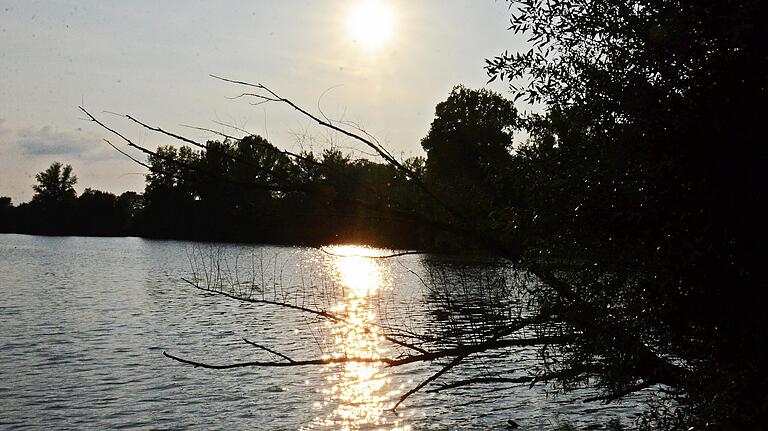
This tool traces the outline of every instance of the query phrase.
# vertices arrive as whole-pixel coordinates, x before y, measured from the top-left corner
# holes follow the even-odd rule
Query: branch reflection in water
[[[354,357],[383,357],[389,353],[379,329],[375,324],[378,318],[374,302],[379,292],[392,288],[391,281],[382,265],[371,257],[379,255],[378,250],[355,246],[333,246],[324,249],[332,258],[332,263],[337,283],[344,289],[340,301],[333,309],[334,313],[347,316],[347,322],[328,322],[333,339],[333,351],[327,353],[327,357],[349,356]],[[325,397],[323,405],[334,404],[338,405],[329,414],[316,418],[306,429],[333,427],[340,430],[353,430],[365,428],[408,430],[410,426],[403,426],[397,416],[387,410],[401,389],[392,387],[390,378],[380,363],[369,363],[351,362],[346,364],[328,366],[328,371],[337,370],[326,379],[330,385],[322,390]]]

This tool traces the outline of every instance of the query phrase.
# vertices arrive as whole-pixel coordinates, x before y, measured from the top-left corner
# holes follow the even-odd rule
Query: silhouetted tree
[[[82,194],[77,198],[75,214],[73,221],[73,232],[82,235],[104,236],[119,235],[125,234],[125,226],[117,204],[117,198],[114,194],[97,190],[86,188]]]
[[[425,166],[427,183],[453,205],[463,202],[469,196],[480,197],[479,201],[489,207],[501,204],[507,197],[504,183],[507,179],[505,171],[509,169],[514,131],[517,125],[517,112],[512,102],[487,89],[473,90],[460,86],[455,86],[446,101],[437,104],[428,135],[420,142],[427,154]]]
[[[136,221],[140,218],[144,208],[144,202],[143,197],[141,194],[131,191],[127,191],[118,196],[116,204],[119,220],[119,224],[121,227],[121,234],[126,235],[136,235],[141,233],[136,230]]]
[[[388,339],[408,352],[397,358],[328,358],[308,361],[250,362],[222,366],[294,366],[372,359],[393,365],[450,358],[446,366],[406,394],[400,401],[471,357],[488,350],[542,345],[543,370],[536,376],[500,376],[481,380],[517,383],[556,380],[565,389],[587,384],[602,389],[602,399],[611,400],[660,384],[681,403],[680,418],[686,428],[764,429],[768,410],[765,343],[768,272],[763,265],[768,166],[763,146],[766,112],[765,55],[760,18],[765,10],[761,2],[571,1],[513,0],[512,29],[531,38],[531,51],[502,55],[487,62],[491,78],[511,79],[517,95],[543,104],[544,113],[517,118],[510,102],[486,93],[459,89],[442,105],[424,146],[428,153],[424,182],[377,143],[312,114],[260,84],[230,81],[256,90],[248,94],[260,102],[285,103],[322,126],[336,130],[376,151],[395,173],[390,178],[415,182],[422,198],[430,201],[422,218],[416,213],[411,220],[452,233],[463,243],[482,248],[515,263],[517,268],[537,277],[527,293],[532,310],[447,346],[426,334]],[[352,217],[370,209],[364,204],[387,202],[382,182],[390,173],[328,151],[320,163],[348,176],[342,178],[320,169],[312,176],[312,198],[317,207]],[[214,293],[242,295],[239,284],[228,289],[218,277],[205,277],[218,281],[211,285],[191,284]],[[531,138],[511,155],[511,130],[519,124]],[[370,173],[381,194],[359,202],[364,177]],[[333,320],[344,318],[291,304],[287,306]],[[275,304],[246,294],[244,301]],[[217,367],[168,355],[187,364]],[[479,380],[472,378],[458,384],[471,384]]]
[[[157,149],[156,153],[148,157],[149,172],[146,177],[146,186],[144,194],[144,209],[138,224],[138,228],[143,235],[153,237],[178,238],[191,237],[195,220],[194,203],[197,196],[195,188],[196,178],[198,171],[199,154],[188,147],[182,147],[178,150],[172,146],[162,146]]]
[[[509,79],[517,96],[546,105],[546,113],[524,119],[532,139],[517,153],[513,176],[520,179],[522,199],[504,224],[526,241],[527,262],[535,268],[549,262],[551,281],[542,294],[551,313],[563,316],[578,340],[561,351],[567,357],[560,369],[576,369],[585,365],[598,369],[597,381],[617,395],[659,382],[678,390],[688,426],[706,426],[718,429],[756,429],[768,422],[768,400],[765,396],[767,358],[764,354],[768,274],[760,256],[767,236],[764,220],[768,206],[768,156],[764,144],[768,103],[765,81],[766,56],[759,18],[766,11],[762,2],[589,1],[512,1],[512,30],[531,37],[530,51],[504,54],[487,62],[491,78]]]
[[[14,211],[15,209],[12,203],[12,199],[9,197],[2,196],[4,197],[0,197],[0,232],[13,232],[15,229]]]
[[[447,99],[436,106],[434,119],[427,135],[420,142],[427,154],[423,171],[424,182],[440,199],[440,203],[432,202],[422,209],[436,218],[451,220],[450,214],[445,214],[448,208],[466,224],[472,224],[474,229],[487,229],[492,225],[490,221],[500,209],[507,208],[514,199],[514,191],[509,173],[513,162],[513,133],[518,124],[518,115],[513,103],[500,95],[486,89],[474,90],[456,85]],[[436,248],[463,249],[467,244],[450,231],[436,234]]]
[[[72,165],[63,166],[61,162],[54,162],[44,171],[37,174],[36,177],[37,184],[33,186],[35,193],[32,200],[45,205],[55,205],[60,204],[68,200],[72,200],[77,196],[73,187],[77,181],[77,177],[72,174]]]
[[[10,198],[0,198],[0,231],[8,232],[40,234],[103,236],[120,236],[138,233],[134,228],[134,223],[141,215],[143,208],[142,196],[134,192],[126,192],[118,197],[111,193],[87,188],[79,197],[73,197],[74,191],[66,191],[63,198],[55,199],[49,191],[39,194],[30,202],[14,207]],[[38,175],[49,182],[54,183],[55,169],[50,169]],[[73,183],[70,170],[68,183]],[[42,185],[36,187],[42,190]],[[62,178],[60,173],[59,182]]]
[[[37,184],[33,185],[35,193],[30,203],[19,207],[19,217],[24,231],[37,230],[41,233],[48,234],[62,234],[71,230],[74,216],[74,210],[76,199],[76,193],[73,187],[77,180],[76,176],[72,174],[72,165],[64,165],[59,162],[54,162],[44,171],[36,175]]]

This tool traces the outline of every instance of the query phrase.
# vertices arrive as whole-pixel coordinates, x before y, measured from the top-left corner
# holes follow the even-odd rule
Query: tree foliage
[[[594,364],[602,366],[597,381],[617,394],[644,382],[664,383],[678,390],[693,424],[707,424],[719,428],[744,429],[765,423],[768,403],[764,395],[766,357],[761,346],[765,340],[766,274],[759,249],[767,237],[763,221],[767,207],[768,163],[763,145],[766,113],[765,54],[758,19],[764,8],[760,2],[514,1],[511,29],[530,38],[530,50],[489,59],[486,67],[492,79],[509,79],[516,96],[546,105],[544,114],[526,116],[525,124],[532,138],[517,154],[514,174],[522,180],[521,199],[509,224],[528,239],[525,249],[530,263],[569,261],[569,267],[552,269],[567,286],[567,295],[549,288],[551,311],[564,314],[579,340],[567,349],[564,367]]]
[[[63,165],[61,162],[53,162],[46,170],[39,173],[35,176],[37,183],[33,187],[35,194],[33,200],[45,205],[56,205],[75,198],[76,194],[73,187],[77,182],[77,177],[72,174],[72,165]]]
[[[427,176],[434,187],[440,184],[448,184],[458,192],[463,188],[467,191],[478,191],[487,192],[496,188],[502,175],[502,170],[510,163],[513,140],[512,133],[517,124],[517,112],[512,102],[486,89],[472,90],[457,85],[452,91],[447,100],[438,104],[435,110],[435,116],[427,136],[421,140],[421,144],[427,154]]]
[[[768,205],[768,156],[763,144],[768,115],[765,44],[760,30],[764,6],[758,0],[702,2],[616,0],[510,1],[512,31],[529,38],[529,49],[487,60],[490,79],[508,80],[515,97],[542,105],[540,113],[519,115],[511,102],[492,92],[458,87],[438,107],[428,135],[421,141],[428,158],[400,162],[374,141],[314,115],[262,85],[226,80],[260,92],[247,94],[261,102],[285,103],[319,124],[370,146],[387,164],[354,159],[333,148],[319,155],[281,151],[259,136],[195,144],[200,149],[163,147],[154,152],[131,144],[150,155],[141,226],[151,236],[194,237],[195,233],[214,239],[325,243],[363,242],[402,246],[431,245],[482,249],[508,260],[537,278],[526,299],[533,310],[445,348],[428,336],[410,335],[418,345],[400,342],[410,353],[387,363],[396,364],[451,358],[447,366],[413,390],[418,390],[473,354],[511,347],[541,345],[544,372],[536,377],[505,377],[507,382],[558,381],[564,390],[585,384],[602,390],[602,399],[613,400],[647,387],[665,387],[680,407],[656,422],[687,428],[758,429],[768,423],[766,321],[768,274],[761,249],[767,238],[764,220]],[[527,142],[512,149],[513,133],[529,135]],[[204,288],[222,294],[222,285]]]
[[[486,89],[475,90],[456,85],[445,101],[438,104],[427,136],[420,141],[427,154],[425,165],[425,183],[439,198],[443,205],[432,205],[432,212],[437,214],[446,209],[440,207],[447,205],[466,219],[485,218],[492,209],[506,206],[511,196],[508,171],[512,161],[513,135],[518,119],[517,112],[512,102],[497,94]],[[466,206],[465,200],[467,196],[474,196],[475,206]]]
[[[381,212],[398,207],[409,208],[418,200],[411,184],[401,179],[392,166],[355,159],[335,148],[325,149],[319,157],[308,151],[291,158],[260,136],[247,136],[237,140],[209,141],[198,151],[186,146],[179,147],[161,146],[148,157],[149,172],[144,197],[144,208],[137,221],[136,230],[146,236],[214,240],[254,241],[276,243],[322,244],[336,242],[356,242],[419,247],[427,244],[414,226],[383,216]],[[423,166],[423,160],[415,159],[408,162],[413,167]],[[364,200],[366,207],[357,205]]]
[[[35,194],[31,201],[17,206],[12,206],[10,198],[0,198],[0,231],[50,235],[122,236],[137,233],[133,225],[143,210],[143,198],[135,192],[125,192],[119,196],[87,187],[81,195],[77,196],[73,186],[77,180],[70,165],[63,166],[60,162],[54,162],[50,167],[36,176],[38,183],[34,186]]]

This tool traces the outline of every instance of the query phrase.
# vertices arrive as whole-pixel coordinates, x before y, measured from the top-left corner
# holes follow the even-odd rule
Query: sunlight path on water
[[[404,328],[420,333],[439,334],[452,328],[441,316],[448,312],[462,320],[479,308],[503,313],[506,284],[491,281],[499,271],[458,265],[452,260],[355,247],[312,248],[160,241],[129,238],[44,237],[0,234],[0,329],[0,428],[33,430],[62,429],[170,429],[338,430],[447,429],[475,430],[504,429],[511,417],[525,429],[552,430],[559,419],[580,428],[617,417],[630,424],[638,412],[639,397],[602,406],[580,402],[592,394],[583,392],[546,398],[545,387],[481,387],[433,393],[423,390],[398,409],[398,416],[389,411],[399,397],[435,372],[441,364],[419,364],[391,368],[375,364],[346,364],[282,369],[264,368],[218,371],[189,367],[161,356],[164,349],[194,359],[231,363],[271,357],[244,344],[244,336],[299,359],[316,358],[319,352],[336,357],[347,355],[396,357],[405,351],[382,339],[386,328]],[[201,250],[260,285],[271,287],[264,293],[324,310],[336,309],[357,323],[339,325],[304,316],[291,309],[244,304],[204,294],[189,288],[178,278],[190,272],[190,248]],[[505,359],[498,355],[466,364],[438,383],[447,383],[514,366],[524,370],[537,362],[536,350],[524,349]],[[365,256],[398,256],[387,260]],[[270,290],[284,285],[284,292]]]
[[[370,324],[378,320],[373,302],[381,291],[391,289],[391,284],[381,264],[370,257],[381,255],[380,250],[356,246],[333,246],[324,249],[331,257],[336,279],[343,291],[342,300],[332,309],[336,313],[347,315],[347,322],[330,322],[333,351],[326,356],[338,356],[373,357],[386,356],[388,352],[379,327]],[[347,363],[328,367],[336,371],[328,377],[329,386],[322,390],[325,397],[325,402],[336,406],[329,414],[316,418],[306,429],[330,429],[347,430],[370,429],[409,430],[410,426],[404,426],[397,416],[387,410],[398,393],[398,388],[391,388],[391,380],[380,363]]]

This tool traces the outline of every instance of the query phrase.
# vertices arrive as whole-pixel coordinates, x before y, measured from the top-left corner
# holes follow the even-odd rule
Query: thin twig
[[[148,169],[151,169],[150,166],[143,162],[138,160],[132,156],[123,151],[117,147],[108,140],[107,139],[103,139],[108,145],[114,149],[134,162]]]
[[[466,355],[461,355],[456,357],[449,363],[440,370],[429,377],[418,385],[401,396],[397,402],[390,410],[395,411],[399,405],[403,402],[409,397],[414,394],[433,381],[437,379],[451,369],[460,363],[468,354]]]
[[[241,362],[225,364],[211,364],[192,360],[179,357],[163,351],[163,355],[169,358],[188,365],[210,369],[229,369],[253,367],[280,367],[311,366],[346,363],[384,363],[388,364],[396,361],[388,358],[364,357],[337,357],[295,361],[291,362],[281,362],[259,361]]]
[[[243,337],[243,341],[250,345],[266,351],[282,358],[286,360],[291,363],[295,363],[297,361],[295,361],[289,357],[279,352],[273,350],[264,346],[257,344]]]

